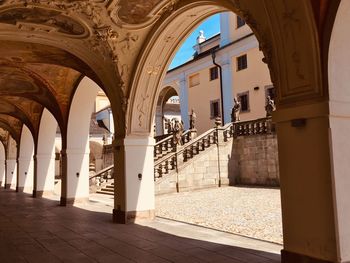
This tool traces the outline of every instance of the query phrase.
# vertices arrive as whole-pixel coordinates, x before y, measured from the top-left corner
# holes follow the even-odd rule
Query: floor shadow
[[[0,189],[0,262],[126,262],[223,262],[276,263],[280,262],[280,255],[266,252],[256,249],[248,249],[237,246],[230,246],[212,242],[183,237],[138,224],[123,225],[113,224],[111,214],[106,212],[93,212],[95,202],[87,205],[90,211],[76,207],[60,207],[56,201],[32,198],[28,195],[8,190]],[[187,230],[179,229],[179,233]]]

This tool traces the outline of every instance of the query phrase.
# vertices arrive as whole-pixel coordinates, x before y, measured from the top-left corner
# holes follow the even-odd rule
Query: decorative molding
[[[148,0],[147,2],[142,0],[118,0],[110,9],[109,14],[111,18],[115,25],[128,29],[134,30],[146,28],[152,25],[163,15],[169,14],[174,11],[179,0],[171,0],[167,1],[161,0]]]

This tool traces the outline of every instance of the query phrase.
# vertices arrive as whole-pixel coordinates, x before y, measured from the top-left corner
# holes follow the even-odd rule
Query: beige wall
[[[204,132],[215,126],[214,125],[214,119],[210,119],[210,101],[213,100],[220,99],[219,79],[214,80],[209,82],[209,71],[210,67],[198,71],[200,80],[200,84],[189,88],[189,79],[187,83],[189,90],[189,111],[193,108],[196,113],[197,117],[196,123],[196,127],[199,134]]]
[[[231,57],[232,65],[233,85],[232,87],[234,96],[240,93],[249,91],[249,99],[250,111],[248,112],[240,113],[241,121],[256,119],[265,117],[265,87],[271,86],[270,74],[266,64],[262,63],[263,54],[256,47],[247,52],[239,55],[247,54],[248,64],[248,68],[240,71],[236,71],[236,57]],[[187,84],[189,89],[189,110],[194,109],[197,115],[196,127],[199,134],[204,132],[213,127],[214,127],[214,119],[210,119],[210,101],[220,99],[220,83],[219,79],[209,81],[209,72],[210,66],[204,69],[190,75],[188,78]],[[192,87],[191,88],[189,78],[199,72],[200,84]],[[260,90],[255,90],[253,89],[258,86]]]
[[[237,68],[236,57],[232,57],[233,83],[233,93],[235,97],[237,94],[249,91],[249,103],[250,111],[241,113],[240,116],[241,121],[250,120],[265,117],[265,86],[272,86],[268,68],[266,64],[262,62],[263,55],[261,51],[258,50],[258,48],[254,48],[245,53],[239,55],[247,54],[248,66],[246,69],[238,71],[236,70]],[[254,90],[254,87],[259,87],[259,90]]]
[[[110,102],[108,98],[105,93],[102,90],[98,92],[95,102],[95,112],[97,112],[106,107],[110,105]]]

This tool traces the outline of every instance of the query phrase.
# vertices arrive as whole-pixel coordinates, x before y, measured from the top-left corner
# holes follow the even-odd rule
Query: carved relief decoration
[[[278,97],[280,103],[285,104],[316,97],[323,97],[323,92],[321,82],[321,77],[319,49],[317,39],[317,30],[315,23],[312,19],[312,9],[309,2],[298,3],[294,1],[270,1],[264,0],[265,5],[269,12],[271,23],[274,23],[275,45],[279,48],[275,48],[276,55],[279,59],[279,76],[284,84],[280,85]],[[283,58],[283,65],[281,62]]]

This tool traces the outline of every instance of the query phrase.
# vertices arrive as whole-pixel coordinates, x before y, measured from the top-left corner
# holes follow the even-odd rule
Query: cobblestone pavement
[[[279,189],[254,188],[246,187],[223,187],[191,192],[182,193],[167,195],[157,196],[156,201],[156,215],[162,217],[212,228],[246,236],[282,244],[282,229],[281,214],[280,193]]]

